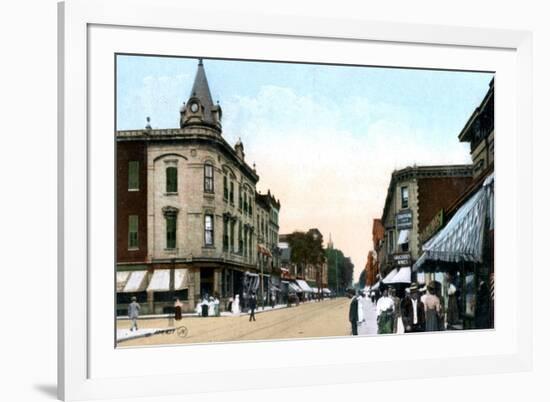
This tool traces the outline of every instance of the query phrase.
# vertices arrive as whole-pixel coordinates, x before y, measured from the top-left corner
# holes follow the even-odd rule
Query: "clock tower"
[[[183,105],[180,111],[180,127],[183,128],[191,126],[206,126],[221,134],[221,125],[222,111],[219,104],[214,105],[206,76],[202,59],[199,59],[197,70],[193,86],[187,103]]]

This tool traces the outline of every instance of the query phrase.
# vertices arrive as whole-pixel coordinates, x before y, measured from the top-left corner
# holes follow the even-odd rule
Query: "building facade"
[[[258,289],[258,248],[264,240],[264,235],[257,226],[255,218],[263,208],[257,208],[256,187],[259,177],[255,170],[245,161],[244,146],[240,140],[232,147],[222,136],[222,108],[213,102],[202,61],[199,62],[189,100],[180,108],[180,127],[172,129],[152,129],[149,124],[144,130],[117,131],[117,272],[118,308],[121,313],[130,296],[137,296],[143,305],[145,313],[163,313],[169,311],[176,296],[182,300],[185,311],[193,311],[198,301],[207,295],[220,297],[222,311],[230,297],[238,294],[242,295]],[[270,234],[279,226],[270,226]],[[277,200],[277,216],[281,206]]]
[[[382,243],[377,245],[380,250],[378,257],[380,273],[383,277],[396,267],[411,267],[420,255],[422,244],[420,240],[420,234],[430,222],[436,213],[449,205],[451,201],[464,192],[472,181],[473,170],[471,165],[449,165],[447,166],[419,166],[409,167],[393,172],[388,190],[381,220],[384,236]]]

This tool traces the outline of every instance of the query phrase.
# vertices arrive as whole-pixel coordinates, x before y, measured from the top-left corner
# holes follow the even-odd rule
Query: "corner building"
[[[256,210],[256,188],[259,178],[254,168],[250,167],[245,160],[244,146],[240,140],[232,147],[222,136],[222,110],[220,105],[213,103],[203,63],[200,59],[189,99],[180,109],[180,127],[171,129],[152,129],[149,124],[142,130],[117,131],[117,314],[125,314],[126,304],[132,296],[137,296],[145,314],[158,314],[170,312],[176,296],[184,303],[184,311],[191,312],[201,298],[208,294],[220,297],[220,308],[222,312],[231,296],[258,290],[258,250],[263,247],[255,222]]]

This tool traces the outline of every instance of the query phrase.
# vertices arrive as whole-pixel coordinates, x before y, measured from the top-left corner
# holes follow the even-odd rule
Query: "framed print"
[[[203,13],[185,8],[176,1],[144,2],[74,0],[60,4],[59,233],[59,392],[62,399],[140,397],[231,390],[422,377],[425,372],[450,375],[528,370],[531,365],[531,321],[529,300],[519,296],[530,288],[531,260],[519,248],[531,242],[531,222],[531,35],[527,32],[257,15]]]

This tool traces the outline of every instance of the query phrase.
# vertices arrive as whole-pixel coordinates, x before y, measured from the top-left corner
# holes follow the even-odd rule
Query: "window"
[[[238,237],[238,252],[241,253],[243,252],[243,232],[242,223],[243,222],[239,221],[239,225],[238,230],[239,230]]]
[[[131,191],[135,191],[139,190],[139,161],[129,161],[128,164],[128,190]]]
[[[243,208],[243,201],[242,188],[243,187],[239,186],[239,206],[238,206],[241,211]]]
[[[249,211],[248,206],[248,195],[245,190],[244,197],[244,213],[245,215],[248,214]]]
[[[129,216],[128,225],[128,249],[132,250],[133,249],[134,250],[139,248],[138,235],[138,215],[131,215]]]
[[[214,191],[214,176],[213,167],[210,163],[206,163],[204,166],[204,191],[206,192],[213,193]]]
[[[177,167],[167,167],[166,170],[166,192],[169,193],[177,193],[178,189],[177,176]]]
[[[209,215],[205,215],[204,223],[205,237],[205,244],[206,246],[210,246],[214,245],[214,236],[213,219],[213,215],[207,214]]]
[[[166,218],[166,248],[169,249],[175,249],[176,247],[176,237],[177,217],[174,215],[167,215]]]
[[[405,187],[401,187],[401,208],[408,208],[409,196],[409,194],[408,187],[404,186]]]
[[[248,250],[247,252],[248,244],[248,229],[246,226],[244,229],[244,243],[243,254],[245,258],[248,256]]]
[[[233,220],[231,221],[230,234],[229,246],[231,250],[231,251],[235,251],[234,248],[234,240],[235,224],[235,220]]]
[[[224,184],[224,200],[227,201],[228,201],[229,196],[228,181],[227,175],[225,175],[224,178],[223,182]]]
[[[252,216],[253,216],[252,205],[252,197],[250,197],[249,200],[249,215]]]
[[[229,239],[228,230],[229,220],[227,216],[224,217],[223,226],[223,249],[224,251],[228,251],[229,247]]]
[[[230,195],[229,199],[231,204],[233,205],[234,203],[234,183],[232,180],[230,183]]]
[[[394,251],[394,244],[393,231],[389,231],[388,233],[389,247],[389,253],[393,253]]]

